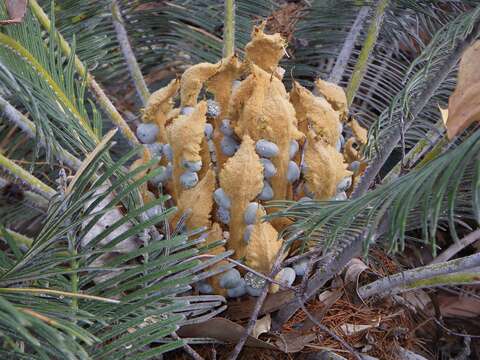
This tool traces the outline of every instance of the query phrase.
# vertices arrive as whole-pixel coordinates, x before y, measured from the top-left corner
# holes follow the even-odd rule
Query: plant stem
[[[339,83],[344,73],[347,66],[353,50],[357,39],[363,27],[369,13],[369,6],[365,6],[360,9],[354,22],[346,38],[342,48],[337,58],[334,66],[329,76],[328,81],[337,84]]]
[[[365,41],[356,64],[349,84],[346,92],[348,107],[352,104],[354,98],[366,71],[370,55],[375,46],[387,6],[388,6],[390,0],[379,0],[375,11],[375,15],[369,27]]]
[[[457,242],[454,243],[437,257],[430,264],[435,264],[447,261],[450,259],[463,249],[468,246],[479,240],[480,240],[480,229],[477,229],[466,236]]]
[[[225,0],[224,5],[225,16],[224,17],[224,22],[223,45],[223,57],[225,58],[230,56],[234,54],[235,50],[235,0]]]
[[[35,139],[36,135],[36,127],[34,123],[29,120],[29,119],[16,109],[6,100],[0,95],[0,108],[3,112],[4,117],[12,123],[19,127],[29,138]],[[80,167],[81,161],[67,151],[59,148],[59,152],[55,154],[59,161],[74,169],[78,169]],[[45,147],[45,140],[41,137],[40,142],[41,146]]]
[[[75,54],[75,68],[81,77],[85,78],[90,89],[96,97],[100,105],[110,118],[114,124],[120,128],[121,132],[130,144],[133,147],[139,145],[139,142],[135,135],[121,115],[108,98],[104,91],[87,70],[79,58]],[[51,31],[51,22],[50,20],[36,0],[29,0],[30,7],[40,23],[48,33]],[[71,52],[71,48],[68,43],[58,31],[55,31],[55,34],[49,34],[52,36],[56,36],[59,42],[61,48],[65,56],[70,56]]]
[[[441,263],[429,265],[412,269],[390,276],[380,279],[362,287],[358,290],[358,294],[362,300],[376,295],[383,296],[420,287],[427,287],[434,286],[438,284],[444,284],[447,279],[444,275],[458,275],[452,278],[457,284],[460,279],[459,277],[465,276],[458,273],[480,266],[480,252],[473,255]],[[480,280],[477,272],[473,277],[476,281]],[[467,274],[467,279],[473,278]],[[431,280],[436,278],[436,281]]]
[[[0,167],[5,171],[11,176],[25,184],[33,191],[41,195],[47,199],[49,199],[57,192],[47,185],[24,169],[0,153]]]
[[[117,38],[125,60],[126,62],[137,92],[142,102],[143,106],[146,106],[150,94],[138,63],[131,46],[126,29],[125,30],[124,22],[118,2],[116,0],[112,0],[112,11],[113,23]]]

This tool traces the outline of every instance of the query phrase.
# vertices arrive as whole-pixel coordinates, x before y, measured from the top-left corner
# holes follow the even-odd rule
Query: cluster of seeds
[[[278,235],[280,230],[290,222],[287,218],[269,222],[263,220],[264,216],[275,209],[264,209],[265,202],[272,200],[345,200],[361,167],[357,146],[366,142],[366,131],[354,120],[347,121],[347,106],[344,91],[337,86],[320,80],[316,83],[317,96],[295,81],[289,94],[282,83],[283,71],[278,65],[286,45],[279,34],[267,35],[261,26],[254,29],[251,42],[245,47],[245,59],[242,63],[235,55],[213,64],[203,63],[190,67],[183,75],[152,95],[144,113],[144,123],[137,127],[137,137],[149,149],[149,155],[158,159],[160,174],[151,179],[154,185],[161,185],[171,194],[180,213],[189,213],[186,223],[187,230],[202,227],[210,229],[206,243],[219,241],[227,231],[226,248],[233,250],[235,258],[259,273],[268,274],[282,242]],[[220,293],[234,298],[246,294],[257,297],[266,284],[265,279],[252,272],[242,273],[234,268],[216,277],[198,283],[198,290],[203,293]],[[276,280],[289,285],[306,272],[306,262],[300,262],[280,271]],[[349,125],[353,136],[345,141],[343,134],[343,124]],[[180,106],[174,107],[174,99],[180,93]],[[145,189],[145,200],[151,199],[153,195]],[[225,248],[216,248],[214,253],[223,252]],[[200,100],[202,96],[213,97],[207,100]]]

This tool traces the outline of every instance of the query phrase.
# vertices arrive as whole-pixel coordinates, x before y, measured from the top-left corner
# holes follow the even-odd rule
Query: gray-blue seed
[[[228,136],[224,136],[221,141],[221,148],[224,155],[229,156],[233,156],[238,149],[239,148],[239,144],[237,142],[234,138]]]
[[[200,282],[196,285],[198,286],[198,291],[202,294],[212,294],[213,292],[213,287],[209,284],[206,282]]]
[[[297,141],[295,140],[291,140],[290,143],[289,151],[289,155],[290,159],[293,159],[297,153],[299,149],[299,145]]]
[[[217,211],[217,217],[220,222],[224,224],[228,225],[230,221],[230,213],[228,209],[221,207],[219,207]]]
[[[171,145],[167,143],[163,145],[162,150],[163,154],[167,157],[168,161],[172,161],[173,159],[173,153]]]
[[[358,171],[360,167],[360,162],[358,161],[354,161],[349,165],[348,170],[349,170],[355,173],[355,175]]]
[[[209,99],[208,101],[207,99],[207,107],[206,116],[209,117],[216,117],[220,115],[220,107],[218,103],[214,100]]]
[[[347,196],[345,192],[341,192],[337,193],[331,200],[334,201],[340,201],[347,200]]]
[[[279,150],[278,146],[274,143],[266,140],[264,139],[260,139],[256,144],[256,151],[261,157],[265,157],[270,158],[275,156],[279,154]]]
[[[252,231],[253,231],[254,225],[247,225],[244,231],[243,237],[243,241],[247,244],[249,243]]]
[[[195,186],[198,182],[198,177],[197,173],[188,171],[186,172],[184,172],[180,177],[180,182],[184,189],[189,189]]]
[[[287,181],[290,183],[292,183],[296,181],[300,178],[300,170],[298,166],[294,161],[290,161],[288,166],[287,175]]]
[[[208,123],[206,123],[204,132],[207,139],[211,139],[211,138],[213,134],[213,128],[212,124]]]
[[[225,135],[226,136],[232,136],[234,133],[234,131],[232,127],[231,128],[230,120],[228,119],[223,119],[221,123],[220,128],[221,133]]]
[[[308,260],[302,260],[292,266],[297,276],[303,276],[305,273],[307,269],[308,265]]]
[[[214,200],[220,208],[221,207],[225,208],[230,210],[231,206],[231,201],[227,194],[226,194],[222,188],[219,188],[214,191],[213,196]]]
[[[238,270],[234,269],[231,269],[221,275],[219,279],[219,283],[220,287],[227,289],[235,288],[236,287],[240,285],[242,279],[240,274]]]
[[[260,204],[256,202],[252,202],[247,205],[244,215],[244,220],[245,224],[249,225],[256,224],[257,214]]]
[[[279,273],[279,282],[288,286],[292,285],[295,279],[296,275],[296,273],[294,269],[290,267],[284,267]]]
[[[187,116],[193,113],[194,109],[194,107],[188,106],[181,108],[180,113],[180,115],[185,115]]]
[[[264,185],[262,190],[260,194],[258,196],[259,199],[263,201],[267,201],[273,199],[274,195],[273,189],[272,188],[268,182],[264,181]]]
[[[202,161],[189,161],[183,160],[182,162],[182,166],[187,170],[191,172],[197,172],[201,170],[202,166]]]
[[[155,142],[157,138],[157,135],[159,131],[159,127],[155,124],[151,123],[141,123],[137,128],[136,133],[138,138],[141,143],[146,144],[150,144]]]
[[[153,158],[161,158],[161,156],[163,152],[163,144],[162,144],[158,142],[154,142],[154,143],[145,145],[149,150]]]
[[[301,198],[300,197],[299,202],[305,202],[312,201],[312,198],[308,197],[309,196],[305,196]]]
[[[347,190],[351,186],[352,182],[352,178],[350,177],[344,177],[337,185],[337,193],[339,193]]]
[[[261,158],[260,160],[263,166],[263,171],[264,177],[268,179],[268,178],[272,177],[276,174],[277,170],[271,160],[265,158]]]
[[[231,298],[241,297],[242,296],[246,294],[246,287],[244,279],[241,279],[241,281],[240,285],[230,289],[227,289],[227,296]]]
[[[158,184],[167,182],[171,177],[172,175],[172,169],[173,171],[171,164],[170,164],[166,166],[168,167],[162,166],[159,167],[161,170],[158,175],[155,176],[150,180],[153,184],[158,185]]]
[[[258,297],[260,296],[262,292],[262,288],[256,288],[249,286],[251,285],[246,285],[246,291],[250,296],[254,297]]]

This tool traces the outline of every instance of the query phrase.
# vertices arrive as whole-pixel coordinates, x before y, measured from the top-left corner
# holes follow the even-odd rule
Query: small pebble
[[[285,267],[279,271],[277,278],[279,282],[283,284],[288,286],[292,285],[295,279],[296,275],[296,273],[294,269],[290,267]]]
[[[230,210],[231,206],[231,201],[229,197],[224,191],[222,188],[219,188],[214,191],[213,196],[214,200],[220,208],[221,207],[225,208]]]
[[[264,177],[268,179],[269,178],[273,177],[277,172],[277,170],[275,166],[272,162],[271,160],[264,158],[260,158],[260,160],[263,166],[263,171]]]
[[[162,212],[162,208],[159,204],[148,209],[145,213],[146,217],[149,219],[151,219],[158,215],[160,215]]]
[[[256,144],[256,152],[262,157],[270,158],[275,156],[279,154],[279,150],[278,146],[274,143],[266,140],[264,139],[260,139]]]
[[[212,124],[208,123],[206,123],[204,132],[207,139],[211,139],[213,134],[213,128]]]
[[[202,294],[212,294],[213,292],[213,288],[210,284],[205,281],[201,281],[197,283],[198,291]]]
[[[252,233],[254,226],[255,225],[247,225],[244,232],[243,236],[243,240],[247,245],[250,241],[251,233]]]
[[[136,133],[138,138],[141,143],[146,144],[151,144],[155,142],[157,138],[157,135],[159,131],[159,127],[155,124],[151,123],[141,123],[137,128]]]
[[[352,178],[350,177],[344,177],[337,185],[336,190],[337,188],[337,193],[343,192],[350,188],[350,187],[352,183]]]
[[[225,135],[226,136],[232,136],[234,133],[234,131],[232,127],[231,128],[230,120],[228,119],[223,119],[221,123],[220,128],[221,133]]]
[[[201,170],[202,166],[202,161],[189,161],[183,160],[182,163],[183,168],[191,172],[197,172]]]
[[[162,150],[163,154],[167,157],[168,161],[172,161],[173,159],[173,153],[171,145],[167,143],[168,144],[163,144]]]
[[[246,289],[245,280],[243,279],[241,279],[241,284],[233,288],[227,289],[227,296],[231,298],[241,297],[242,296],[246,294]]]
[[[296,181],[300,178],[300,170],[298,166],[294,161],[290,161],[288,166],[287,175],[287,181],[290,183],[292,183]]]
[[[193,113],[194,109],[194,107],[188,106],[181,108],[180,113],[180,115],[184,115],[187,116]]]
[[[234,138],[228,136],[224,136],[221,141],[221,148],[224,155],[229,156],[233,156],[238,149],[239,148],[239,144],[237,142]]]
[[[256,202],[252,202],[247,205],[244,215],[244,220],[245,224],[249,225],[256,224],[257,214],[260,204]]]
[[[234,288],[240,285],[242,279],[239,271],[235,269],[231,269],[226,272],[221,275],[220,274],[219,282],[219,286],[223,288],[228,289]]]
[[[147,144],[145,145],[151,153],[152,157],[160,159],[162,155],[163,151],[163,144],[162,144],[158,142],[153,142],[155,143]]]
[[[309,196],[305,196],[301,198],[300,197],[299,202],[305,202],[312,201],[312,198],[308,197]]]
[[[303,276],[305,273],[307,269],[308,265],[308,260],[304,259],[305,260],[301,260],[293,265],[293,268],[297,276]]]
[[[272,188],[268,182],[264,181],[264,185],[262,190],[260,194],[258,196],[259,199],[263,201],[267,201],[273,199],[274,195],[273,189]]]
[[[214,100],[209,99],[208,101],[207,99],[207,107],[206,116],[211,118],[216,117],[220,115],[220,107],[218,103]]]
[[[227,225],[230,223],[230,213],[228,209],[221,207],[219,207],[217,211],[217,217],[220,222]]]
[[[188,171],[183,173],[180,177],[180,182],[183,187],[183,188],[188,189],[193,188],[198,182],[198,176],[196,172],[192,172]]]
[[[297,141],[295,140],[291,140],[290,143],[289,151],[289,155],[290,159],[293,159],[296,155],[299,149],[299,145]]]

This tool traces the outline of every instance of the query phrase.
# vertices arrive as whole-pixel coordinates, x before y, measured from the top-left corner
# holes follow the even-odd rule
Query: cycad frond
[[[480,132],[476,131],[457,147],[450,150],[421,168],[410,172],[388,184],[382,185],[358,198],[347,201],[333,202],[317,202],[279,203],[283,210],[273,216],[287,216],[295,220],[289,231],[296,232],[300,230],[307,234],[306,239],[328,246],[336,242],[367,232],[366,245],[380,235],[389,243],[390,251],[403,250],[406,230],[423,229],[423,239],[431,243],[435,250],[435,233],[441,221],[450,223],[450,230],[454,233],[456,217],[469,218],[479,222],[478,211],[480,204],[479,170]],[[386,228],[379,229],[379,224],[386,220]]]

